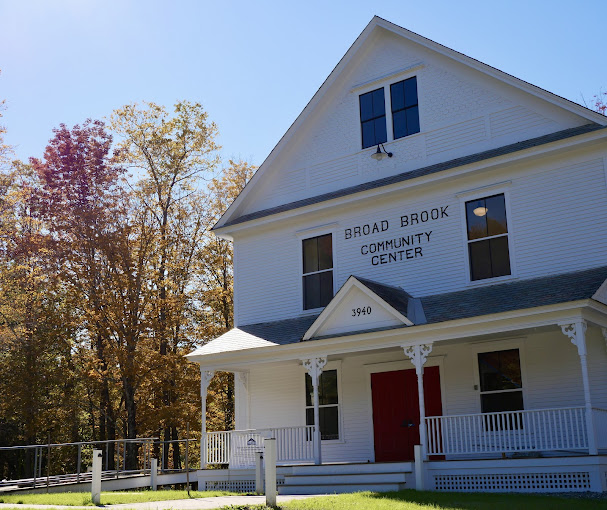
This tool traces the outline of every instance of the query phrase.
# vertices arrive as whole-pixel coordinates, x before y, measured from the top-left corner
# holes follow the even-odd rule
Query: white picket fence
[[[211,432],[206,433],[206,464],[229,464],[231,468],[250,468],[255,466],[255,454],[264,449],[264,442],[266,438],[275,438],[277,445],[277,463],[282,464],[296,464],[314,462],[314,446],[315,442],[314,425],[308,426],[283,427],[263,429]]]
[[[586,409],[582,407],[516,411],[448,416],[426,417],[428,443],[427,454],[432,455],[466,455],[517,452],[531,452],[565,450],[588,450],[588,439],[586,419]],[[607,411],[594,409],[596,437],[607,434]]]

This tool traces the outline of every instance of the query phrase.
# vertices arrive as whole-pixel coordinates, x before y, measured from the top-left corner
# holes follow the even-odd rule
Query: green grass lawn
[[[299,500],[295,500],[279,505],[280,510],[546,510],[607,510],[607,499],[569,498],[529,494],[495,494],[420,492],[412,490],[405,490],[400,492],[383,493],[364,492]],[[44,494],[0,495],[0,503],[5,503],[24,506],[36,504],[80,506],[92,506],[90,493],[52,493]],[[187,492],[166,490],[152,491],[145,490],[125,492],[102,492],[101,501],[103,505],[175,500],[188,498]],[[216,491],[201,492],[191,491],[191,498],[198,498],[231,495],[235,493]],[[271,510],[264,505],[224,507],[231,510]]]
[[[531,494],[493,494],[418,492],[411,489],[397,492],[385,493],[364,492],[307,499],[303,500],[295,500],[279,505],[280,510],[441,510],[607,510],[607,499],[599,500],[556,497]],[[263,506],[233,506],[228,508],[232,510],[265,510],[270,508]]]
[[[82,492],[65,492],[67,493],[31,494],[10,494],[4,495],[0,494],[0,503],[27,505],[41,504],[48,505],[92,506],[91,494]],[[183,499],[189,498],[186,490],[160,490],[156,491],[146,490],[141,491],[109,492],[101,492],[101,505],[161,501]],[[191,498],[214,497],[219,496],[234,495],[234,493],[223,491],[209,491],[203,492],[195,491],[191,491]]]

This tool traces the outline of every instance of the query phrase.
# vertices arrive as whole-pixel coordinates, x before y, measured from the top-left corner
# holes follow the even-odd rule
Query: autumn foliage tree
[[[210,229],[255,171],[248,163],[232,161],[219,172],[215,126],[199,103],[177,102],[172,112],[152,103],[129,105],[114,112],[108,125],[90,120],[70,128],[62,124],[55,130],[42,158],[6,166],[0,174],[0,440],[1,444],[45,442],[50,431],[54,441],[103,440],[156,436],[164,440],[163,462],[166,467],[181,467],[179,442],[188,423],[194,435],[200,430],[200,375],[197,365],[187,362],[184,355],[233,326],[233,284],[231,244],[212,235]],[[233,375],[219,372],[209,388],[209,430],[233,427]],[[30,474],[32,465],[0,456],[0,475]],[[136,467],[140,453],[134,443],[126,448],[127,467]],[[111,442],[107,447],[108,468],[114,468],[115,448]]]
[[[603,115],[607,115],[607,92],[600,91],[597,95],[593,96],[593,106],[594,110]]]
[[[83,125],[68,129],[64,124],[54,131],[54,135],[46,149],[42,160],[32,159],[32,165],[40,181],[38,197],[40,213],[48,227],[48,248],[57,262],[60,277],[69,290],[71,309],[78,315],[79,345],[81,372],[85,378],[91,415],[98,415],[96,439],[116,439],[117,410],[112,397],[117,382],[110,372],[110,349],[114,348],[116,328],[110,322],[108,316],[116,305],[115,301],[108,302],[109,262],[114,251],[122,245],[128,198],[121,184],[122,168],[116,164],[111,152],[112,139],[100,121],[86,121]],[[123,396],[131,393],[129,376],[120,379]],[[135,436],[135,431],[126,419],[126,436]],[[108,458],[114,459],[113,450]]]
[[[45,224],[41,216],[37,195],[40,188],[34,171],[27,165],[15,163],[10,171],[2,175],[0,222],[0,358],[0,438],[3,444],[13,444],[20,440],[30,444],[45,440],[48,431],[54,431],[55,435],[69,441],[78,436],[79,419],[75,404],[78,387],[73,368],[72,349],[74,334],[71,308],[67,304],[67,294],[59,276],[53,257],[49,257]],[[12,465],[13,472],[30,471],[33,460],[31,455],[22,460],[25,464]]]
[[[212,218],[209,211],[209,198],[203,182],[212,176],[218,162],[215,138],[217,130],[200,104],[183,101],[175,104],[173,113],[169,113],[164,107],[151,103],[128,105],[114,112],[111,119],[113,129],[121,139],[119,146],[121,161],[140,176],[134,192],[148,215],[155,240],[152,258],[152,291],[154,295],[150,319],[150,327],[158,354],[162,357],[163,372],[152,381],[148,391],[156,396],[153,413],[148,414],[148,426],[151,433],[163,433],[165,442],[164,463],[168,461],[168,441],[178,440],[178,426],[188,420],[180,403],[183,389],[193,387],[187,383],[192,372],[183,355],[192,349],[196,342],[192,325],[194,296],[192,292],[193,266],[199,255],[203,239]],[[173,465],[179,465],[179,446],[176,441],[173,446]]]

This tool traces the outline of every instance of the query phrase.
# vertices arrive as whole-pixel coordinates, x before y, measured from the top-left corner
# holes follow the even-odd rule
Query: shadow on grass
[[[563,497],[535,494],[515,494],[501,493],[497,494],[417,491],[410,489],[397,492],[373,493],[367,495],[372,499],[413,503],[423,505],[433,505],[443,510],[543,510],[547,509],[554,510],[603,510],[607,510],[607,499],[593,499],[584,495],[572,495],[572,497]]]

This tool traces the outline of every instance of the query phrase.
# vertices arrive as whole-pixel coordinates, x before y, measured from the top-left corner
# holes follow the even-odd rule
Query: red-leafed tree
[[[607,92],[601,92],[593,97],[593,107],[597,112],[607,116]]]
[[[32,159],[31,163],[43,184],[38,200],[50,232],[49,249],[58,262],[61,279],[69,286],[73,310],[78,310],[80,337],[85,339],[80,352],[82,367],[90,392],[91,411],[98,416],[99,439],[115,439],[120,401],[124,402],[126,415],[123,419],[123,437],[135,438],[137,433],[135,402],[138,376],[137,363],[142,352],[137,343],[142,337],[144,309],[142,296],[146,287],[141,277],[147,263],[140,242],[146,247],[148,242],[130,218],[130,197],[122,183],[123,170],[115,161],[112,152],[112,140],[101,121],[88,121],[69,130],[64,124],[54,131],[55,135],[47,147],[42,160]],[[130,463],[134,466],[136,451],[129,451]],[[109,459],[115,459],[110,445]]]

